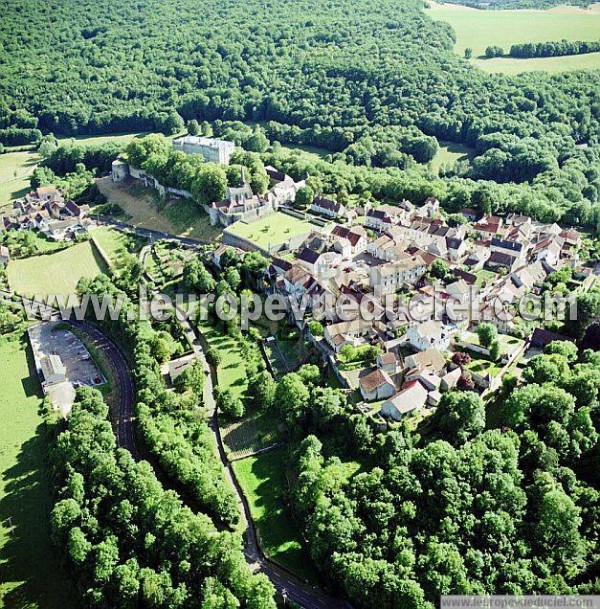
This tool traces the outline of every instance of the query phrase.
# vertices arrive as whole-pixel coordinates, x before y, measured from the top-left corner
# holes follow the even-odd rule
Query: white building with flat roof
[[[43,379],[43,387],[54,384],[63,382],[67,380],[66,369],[59,355],[51,354],[43,357],[40,361],[40,369]]]
[[[173,140],[173,148],[188,154],[198,154],[202,156],[205,161],[228,165],[232,154],[235,148],[234,142],[198,136],[187,135]]]

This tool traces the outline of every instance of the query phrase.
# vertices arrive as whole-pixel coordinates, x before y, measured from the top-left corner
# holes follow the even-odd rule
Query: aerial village
[[[223,252],[261,252],[269,261],[263,284],[264,295],[277,294],[297,302],[308,297],[307,313],[297,320],[289,309],[289,320],[313,347],[362,413],[373,417],[383,426],[392,425],[406,417],[421,419],[435,410],[443,392],[457,387],[489,394],[499,389],[507,373],[519,375],[519,365],[554,340],[572,340],[546,327],[542,320],[527,321],[518,315],[499,315],[497,303],[502,302],[502,311],[515,313],[520,300],[527,295],[541,296],[549,276],[566,268],[577,290],[588,290],[597,280],[598,269],[580,256],[581,234],[556,224],[542,224],[525,215],[483,215],[472,209],[462,209],[462,222],[449,224],[439,201],[431,197],[419,206],[405,200],[400,205],[376,204],[348,207],[331,197],[317,195],[303,212],[294,206],[297,192],[305,185],[271,166],[265,167],[271,184],[265,195],[256,195],[242,170],[242,185],[228,188],[225,199],[203,206],[213,226],[222,228],[221,238],[211,246],[208,261],[218,270]],[[35,229],[54,241],[73,240],[97,227],[88,207],[65,201],[62,193],[53,186],[40,187],[14,203],[12,215],[2,218],[3,230]],[[173,148],[189,154],[200,154],[207,161],[227,165],[236,147],[232,142],[189,135],[173,140]],[[435,311],[437,300],[464,302],[477,291],[477,313],[450,318],[444,313],[416,321],[406,314],[404,303],[417,296],[424,307]],[[113,162],[111,180],[117,184],[131,179],[157,191],[161,196],[189,199],[192,193],[162,186],[154,177],[119,158]],[[342,319],[334,310],[319,318],[309,304],[320,298],[347,296],[359,303],[368,298],[370,318]],[[257,224],[297,222],[301,228],[280,230],[269,242],[256,238]],[[11,254],[3,247],[0,258],[5,267]],[[390,306],[390,294],[399,297]]]

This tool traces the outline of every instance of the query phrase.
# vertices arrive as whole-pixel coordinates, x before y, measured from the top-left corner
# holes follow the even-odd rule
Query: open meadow
[[[596,4],[588,9],[562,6],[547,10],[480,10],[460,5],[440,4],[432,2],[431,8],[425,12],[431,18],[449,23],[455,30],[457,37],[455,48],[456,53],[463,57],[466,48],[473,48],[473,63],[484,70],[491,72],[515,73],[540,70],[555,73],[579,69],[600,69],[600,53],[550,58],[518,59],[506,57],[487,60],[482,58],[487,46],[500,46],[507,54],[512,44],[557,41],[564,39],[572,41],[598,41],[600,37],[600,5]]]
[[[90,233],[91,238],[96,247],[102,254],[109,266],[115,265],[119,260],[123,253],[137,254],[145,242],[143,239],[139,239],[107,227],[98,227]]]
[[[440,169],[445,168],[452,168],[458,161],[467,161],[472,159],[475,151],[473,149],[461,144],[443,141],[439,141],[439,149],[434,158],[429,162],[429,167],[436,176],[440,173]]]
[[[138,137],[143,137],[148,134],[143,132],[141,133],[119,133],[104,135],[81,136],[69,137],[58,137],[59,144],[71,144],[77,146],[95,146],[104,144],[109,142],[127,145],[129,142]]]
[[[0,344],[0,360],[3,364],[0,379],[0,506],[0,607],[15,609],[73,609],[76,605],[71,595],[72,586],[59,566],[59,558],[50,540],[49,516],[52,505],[50,473],[45,462],[45,442],[39,408],[42,400],[39,384],[28,358],[29,348],[24,334],[19,340],[1,339]]]
[[[587,69],[591,70],[600,69],[600,53],[589,53],[591,54],[564,56],[560,57],[528,58],[521,59],[517,58],[507,57],[489,59],[477,59],[473,61],[474,65],[490,73],[518,74],[523,72],[542,71],[552,74]]]
[[[257,526],[262,546],[267,556],[303,578],[313,582],[318,581],[318,575],[313,564],[307,556],[302,546],[299,533],[289,510],[284,501],[284,490],[287,486],[285,471],[285,458],[284,449],[279,449],[234,462],[233,467],[250,505],[252,516]]]
[[[20,294],[45,296],[51,294],[69,295],[74,294],[79,280],[83,277],[94,277],[99,274],[106,271],[106,265],[93,243],[87,241],[73,246],[56,253],[22,259],[11,260],[7,268],[9,283],[12,290]]]
[[[12,203],[14,199],[24,196],[30,189],[29,179],[41,157],[36,152],[20,151],[18,152],[7,152],[0,155],[0,211],[6,206]]]
[[[35,150],[24,151],[10,151],[0,155],[0,210],[17,198],[24,196],[30,189],[29,178],[42,158]],[[59,143],[63,145],[88,146],[104,144],[110,142],[126,145],[136,137],[144,137],[148,133],[118,133],[107,135],[64,137],[58,136]],[[178,135],[167,137],[172,139]]]

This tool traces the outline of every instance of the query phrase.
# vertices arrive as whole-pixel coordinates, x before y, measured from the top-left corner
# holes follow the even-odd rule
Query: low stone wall
[[[193,198],[191,192],[170,187],[166,187],[166,190],[167,194],[171,194],[182,198],[189,199]]]
[[[267,256],[269,255],[269,251],[264,248],[262,248],[250,240],[234,234],[225,230],[223,233],[223,243],[227,245],[241,249],[245,251],[258,251],[262,253]]]
[[[283,251],[298,249],[309,236],[309,232],[298,235],[284,242],[274,245],[267,249],[260,246],[250,240],[235,234],[225,229],[223,233],[223,243],[230,246],[237,247],[245,251],[258,251],[267,256]]]
[[[156,178],[144,171],[136,168],[129,164],[129,173],[132,178],[143,181],[145,186],[153,188],[158,191],[161,196],[164,197],[169,194],[187,199],[190,199],[192,196],[191,192],[162,185]]]

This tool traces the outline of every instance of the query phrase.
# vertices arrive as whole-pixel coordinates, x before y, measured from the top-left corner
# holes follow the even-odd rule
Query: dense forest
[[[411,160],[426,163],[436,154],[439,139],[465,144],[475,149],[475,159],[458,172],[467,179],[533,184],[532,196],[564,212],[574,205],[594,205],[600,198],[600,155],[598,143],[600,108],[600,72],[577,72],[553,76],[536,73],[517,76],[487,75],[453,54],[454,34],[449,25],[432,21],[417,0],[382,1],[374,13],[368,0],[306,0],[282,5],[262,0],[203,3],[201,12],[191,0],[178,0],[175,4],[149,0],[132,5],[111,0],[52,3],[7,1],[0,30],[0,142],[13,144],[39,141],[41,133],[79,134],[139,130],[176,131],[186,121],[241,121],[263,125],[270,140],[319,146],[357,165],[406,168]]]
[[[239,536],[217,530],[208,515],[191,512],[173,491],[165,491],[147,461],[135,462],[128,451],[119,449],[108,416],[108,409],[100,393],[85,387],[80,391],[68,423],[59,419],[50,407],[45,420],[52,437],[51,458],[60,493],[51,515],[53,539],[63,550],[65,560],[76,581],[84,606],[102,608],[124,607],[187,608],[244,607],[248,609],[274,609],[273,589],[265,577],[251,574],[246,564]]]
[[[600,363],[597,352],[587,351],[580,356],[571,343],[552,343],[544,354],[533,358],[525,372],[526,385],[515,389],[514,378],[506,377],[502,397],[490,408],[498,410],[497,423],[486,423],[486,407],[478,395],[464,390],[445,394],[424,435],[416,434],[403,427],[382,434],[346,407],[344,396],[330,389],[307,386],[293,374],[286,376],[276,390],[275,401],[299,446],[292,458],[298,478],[293,486],[293,504],[303,522],[312,557],[358,608],[434,607],[441,594],[590,594],[599,592],[600,494],[598,490],[598,394],[600,387]]]
[[[600,591],[600,499],[598,469],[600,462],[600,358],[598,352],[578,349],[573,342],[553,342],[528,362],[520,379],[508,373],[495,399],[486,405],[478,394],[463,389],[445,393],[435,413],[416,428],[404,422],[383,432],[350,404],[344,391],[331,388],[318,365],[305,365],[275,383],[264,369],[248,367],[250,406],[279,417],[286,427],[289,441],[290,503],[302,525],[311,556],[332,585],[357,608],[434,609],[441,594],[592,594]],[[216,277],[197,259],[186,266],[185,286],[199,290],[216,281],[218,291],[234,294],[253,285],[251,270],[261,266],[260,256],[253,254],[224,256]],[[580,309],[593,308],[591,315],[563,329],[578,338],[600,307],[600,291],[594,290],[580,296]],[[222,329],[232,336],[240,334],[236,320]],[[251,331],[240,341],[253,341]]]
[[[52,515],[53,535],[75,577],[85,607],[149,607],[169,609],[238,607],[248,609],[275,609],[274,590],[264,575],[252,575],[243,556],[241,535],[236,529],[239,519],[237,500],[214,448],[214,438],[202,411],[204,369],[192,364],[177,380],[174,391],[167,391],[159,366],[173,356],[173,330],[144,327],[136,318],[133,301],[126,295],[137,291],[140,268],[136,256],[125,254],[110,278],[105,275],[82,279],[77,287],[80,294],[95,294],[112,299],[123,298],[124,306],[115,321],[98,322],[129,356],[136,387],[136,425],[148,456],[176,488],[165,491],[148,461],[135,462],[127,451],[118,448],[101,393],[87,388],[81,389],[68,422],[61,419],[49,406],[46,417],[51,443],[51,457],[59,493]]]

